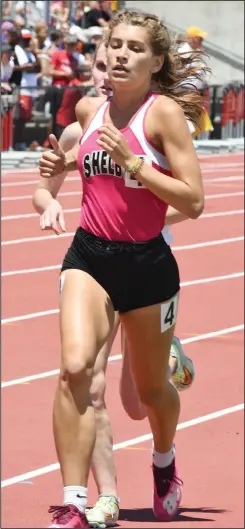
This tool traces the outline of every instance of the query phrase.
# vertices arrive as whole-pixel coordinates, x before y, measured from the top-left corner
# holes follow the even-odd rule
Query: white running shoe
[[[171,376],[173,384],[178,391],[182,391],[188,389],[192,384],[194,380],[195,376],[195,372],[194,365],[191,359],[185,355],[180,341],[175,335],[172,341],[170,353],[171,357],[175,358],[177,362],[176,370]]]
[[[119,515],[119,499],[114,496],[106,495],[100,495],[94,507],[86,510],[86,517],[88,521],[90,527],[102,529],[116,525]]]

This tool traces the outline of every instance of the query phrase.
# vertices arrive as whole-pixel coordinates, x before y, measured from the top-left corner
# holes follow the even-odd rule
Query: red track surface
[[[182,288],[177,334],[182,339],[196,338],[195,343],[185,343],[185,351],[194,359],[197,375],[192,389],[181,395],[182,407],[179,430],[176,437],[177,452],[180,474],[184,481],[184,496],[179,515],[170,527],[220,527],[225,528],[244,527],[243,510],[244,488],[243,467],[243,409],[234,407],[243,403],[243,331],[228,332],[229,328],[240,326],[244,323],[243,288],[243,240],[235,240],[244,235],[243,220],[243,155],[202,157],[204,185],[207,197],[204,217],[194,222],[189,221],[173,228],[175,254],[179,264],[182,283],[193,281]],[[44,314],[48,310],[57,309],[58,269],[5,275],[8,271],[18,271],[59,265],[72,237],[44,239],[39,229],[38,217],[2,220],[2,241],[8,241],[36,237],[40,240],[2,245],[2,304],[3,310],[2,347],[2,481],[2,526],[6,528],[35,528],[48,526],[47,505],[61,502],[62,496],[61,482],[58,470],[44,474],[43,468],[56,462],[51,429],[52,402],[57,379],[55,375],[29,381],[20,381],[6,387],[4,382],[56,370],[59,365],[59,343],[57,314]],[[123,412],[118,393],[118,382],[120,374],[120,360],[113,360],[108,364],[107,401],[113,427],[115,443],[125,442],[115,453],[121,502],[120,527],[163,527],[153,517],[151,509],[152,480],[150,465],[151,440],[136,440],[132,447],[126,442],[150,432],[147,421],[133,423]],[[33,192],[37,173],[27,171],[2,175],[2,217],[33,213],[30,196]],[[61,197],[65,209],[79,209],[80,198],[78,194]],[[61,193],[74,193],[80,190],[79,178],[67,180]],[[67,232],[73,232],[78,223],[79,212],[66,213]],[[222,244],[180,249],[177,247],[224,239],[229,240]],[[89,486],[89,503],[96,499],[96,490],[92,479]],[[113,347],[112,356],[120,354],[120,342],[118,336]],[[188,424],[182,423],[224,410],[216,415]],[[19,320],[20,316],[29,315],[43,311],[43,315]],[[201,340],[198,335],[214,332],[211,337]],[[195,284],[196,279],[209,278],[207,283]],[[212,196],[233,194],[237,196]],[[223,329],[223,335],[215,334]],[[215,216],[218,211],[224,215]],[[31,477],[25,474],[32,471]]]

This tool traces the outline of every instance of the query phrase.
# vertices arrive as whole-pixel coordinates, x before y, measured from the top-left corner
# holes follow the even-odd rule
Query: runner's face
[[[106,49],[104,45],[105,44],[101,44],[97,51],[96,57],[93,65],[92,72],[95,87],[97,95],[98,96],[106,95],[110,95],[111,91],[111,87],[109,79],[107,73],[107,66]]]
[[[149,35],[145,27],[127,25],[122,23],[113,29],[108,46],[107,57],[107,69],[110,80],[115,88],[120,84],[128,85],[136,87],[145,84],[149,84],[152,74],[160,70],[162,63],[161,57],[154,56],[151,49]]]

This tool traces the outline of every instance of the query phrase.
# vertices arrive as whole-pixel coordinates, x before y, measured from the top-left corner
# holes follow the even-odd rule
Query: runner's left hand
[[[106,123],[98,129],[98,133],[99,137],[97,140],[98,145],[100,145],[114,161],[117,164],[125,169],[126,169],[134,163],[136,157],[131,150],[129,146],[127,141],[121,132],[115,126],[110,123]]]

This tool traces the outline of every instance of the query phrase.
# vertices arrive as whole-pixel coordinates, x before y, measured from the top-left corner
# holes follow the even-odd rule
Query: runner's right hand
[[[63,209],[60,203],[53,198],[49,205],[40,217],[40,226],[41,230],[53,230],[58,236],[62,232],[66,232]]]
[[[49,141],[53,148],[53,151],[46,151],[43,153],[39,163],[39,169],[41,177],[45,178],[49,178],[61,174],[64,170],[66,166],[66,159],[64,150],[60,146],[55,136],[52,133],[49,137]]]

